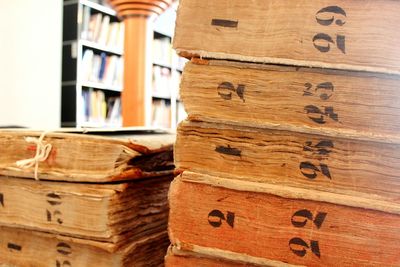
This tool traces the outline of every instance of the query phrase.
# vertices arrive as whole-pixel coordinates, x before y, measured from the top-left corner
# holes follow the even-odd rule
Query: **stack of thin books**
[[[0,132],[0,228],[0,263],[12,266],[55,266],[59,267],[86,266],[108,267],[115,266],[158,266],[163,264],[165,254],[169,243],[167,233],[168,207],[167,194],[170,182],[173,177],[172,143],[174,138],[170,135],[145,133],[133,135],[131,140],[80,134],[27,132],[23,130],[15,131],[5,130]]]

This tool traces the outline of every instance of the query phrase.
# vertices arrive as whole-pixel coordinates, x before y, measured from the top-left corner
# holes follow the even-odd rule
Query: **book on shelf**
[[[396,45],[400,40],[400,32],[398,28],[400,21],[398,14],[400,9],[400,2],[390,0],[378,1],[372,0],[364,1],[327,3],[321,0],[282,1],[278,0],[259,0],[248,2],[244,2],[240,0],[226,1],[202,0],[182,0],[179,6],[173,45],[180,54],[189,56],[194,55],[206,58],[229,59],[251,62],[269,63],[290,65],[367,71],[400,74],[400,51]]]
[[[107,68],[108,66],[107,62],[108,56],[107,58],[106,53],[102,52],[100,55],[100,66],[98,74],[98,79],[99,81],[103,81],[104,77],[105,69],[107,64]]]
[[[91,17],[90,13],[91,9],[89,6],[84,5],[83,8],[81,22],[82,20],[81,33],[81,38],[85,40],[89,40],[93,37],[91,36],[92,34],[90,30],[89,32],[89,28],[90,26],[94,27],[91,24]],[[78,20],[79,22],[79,19]]]
[[[123,61],[122,57],[115,55],[108,55],[102,51],[99,55],[90,49],[85,49],[83,54],[82,63],[82,67],[81,80],[83,83],[90,82],[100,83],[104,86],[109,86],[111,90],[113,88],[118,88],[122,86],[123,74]]]
[[[152,80],[152,92],[153,96],[170,99],[174,93],[175,98],[178,99],[179,93],[179,87],[181,76],[180,72],[173,69],[168,68],[156,65],[153,65]]]
[[[171,44],[170,37],[163,37],[161,38],[155,38],[153,41],[153,48],[152,52],[153,58],[153,63],[155,63],[169,67],[171,67],[172,63],[172,58],[173,52]]]
[[[173,86],[172,81],[171,71],[169,68],[163,67],[157,65],[153,65],[152,80],[152,92],[153,96],[157,96],[165,98],[171,98],[172,90]]]
[[[170,100],[160,99],[153,99],[152,104],[152,125],[164,128],[170,128],[171,126],[171,102]]]
[[[124,23],[117,21],[112,21],[111,16],[100,12],[90,7],[84,5],[83,10],[81,30],[81,35],[80,37],[84,40],[90,41],[100,45],[102,45],[113,50],[119,51],[123,51],[124,33]]]
[[[82,120],[83,124],[88,123],[92,123],[100,125],[108,126],[121,126],[122,122],[120,96],[106,95],[104,91],[100,90],[93,90],[93,87],[88,89],[82,89],[82,114],[84,114]]]
[[[153,136],[138,134],[133,134],[130,139],[104,137],[91,135],[54,132],[49,132],[44,135],[40,132],[33,131],[1,130],[0,135],[0,143],[3,148],[0,158],[0,175],[31,178],[37,170],[37,178],[49,180],[87,182],[107,182],[137,179],[145,177],[158,176],[169,173],[173,170],[172,155],[172,148],[171,144],[175,138],[173,134],[153,134]],[[38,145],[41,150],[51,148],[45,160],[37,164],[37,169],[30,165],[25,166],[25,160],[30,162],[35,155]]]
[[[99,35],[97,39],[96,40],[97,43],[102,44],[106,44],[108,40],[110,27],[110,16],[104,15],[101,23]]]
[[[81,80],[88,81],[92,80],[92,69],[96,67],[97,68],[95,65],[96,61],[95,63],[96,60],[94,56],[94,51],[89,49],[88,49],[84,51],[82,58],[82,70],[79,74],[81,78]]]
[[[88,29],[88,33],[86,33],[88,37],[88,41],[89,40],[96,42],[100,33],[102,18],[103,15],[101,13],[97,13],[90,16],[90,23]],[[87,27],[82,27],[85,28]]]
[[[169,194],[170,205],[169,234],[172,243],[179,247],[201,253],[205,252],[226,255],[230,252],[240,255],[249,262],[254,262],[257,258],[305,266],[358,266],[363,265],[380,266],[384,265],[397,266],[400,262],[398,251],[400,236],[398,229],[400,214],[383,212],[379,209],[375,209],[374,201],[370,199],[370,209],[359,208],[358,199],[353,199],[342,204],[299,198],[295,188],[276,186],[275,191],[268,193],[260,192],[259,185],[245,181],[232,182],[221,177],[189,172],[184,172],[181,177],[172,182]],[[330,197],[321,192],[321,198],[325,199]]]
[[[107,101],[107,113],[106,122],[110,123],[112,125],[122,125],[122,119],[121,102],[121,98],[119,97],[109,97]]]

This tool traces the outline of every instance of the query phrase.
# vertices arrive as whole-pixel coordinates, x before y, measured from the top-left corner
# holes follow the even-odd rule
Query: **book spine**
[[[400,78],[395,76],[326,70],[318,70],[303,68],[269,66],[254,64],[229,63],[225,61],[212,61],[208,62],[204,60],[200,63],[187,63],[181,84],[181,97],[190,116],[198,120],[236,124],[246,126],[250,125],[263,128],[278,126],[283,129],[293,129],[299,131],[307,131],[329,135],[336,134],[356,138],[368,138],[378,140],[396,140],[400,142],[398,135],[400,128],[400,109],[399,105],[400,101],[399,86]]]
[[[169,195],[170,203],[169,233],[172,243],[187,248],[198,246],[213,248],[231,252],[293,264],[313,266],[395,266],[400,264],[400,256],[398,252],[398,246],[400,242],[400,234],[398,230],[400,219],[398,215],[371,210],[307,200],[284,198],[269,194],[233,190],[217,186],[211,186],[206,184],[186,182],[181,179],[175,179],[171,186]]]
[[[175,163],[178,168],[225,176],[233,179],[246,180],[261,183],[283,185],[301,188],[308,188],[320,191],[336,193],[347,195],[357,195],[367,198],[391,200],[394,204],[394,209],[399,203],[400,144],[381,143],[305,134],[293,132],[222,125],[194,122],[183,122],[178,128],[178,134],[175,147]]]
[[[17,266],[33,266],[37,267],[60,266],[78,267],[79,266],[97,266],[101,267],[122,266],[121,256],[117,254],[113,254],[105,249],[101,249],[102,242],[95,242],[88,240],[81,240],[74,238],[66,238],[59,235],[55,235],[32,231],[23,230],[1,226],[0,229],[0,263],[9,264]]]
[[[101,62],[99,71],[98,76],[98,80],[101,81],[103,80],[106,67],[107,56],[106,55],[103,51],[100,55],[101,59]]]
[[[56,182],[31,181],[29,180],[20,182],[21,179],[12,179],[1,177],[2,183],[0,191],[1,200],[0,207],[0,224],[32,229],[40,229],[44,231],[62,233],[65,235],[72,235],[100,240],[110,240],[111,234],[108,223],[109,219],[108,217],[111,194],[106,188],[100,191],[98,196],[82,193],[82,187],[78,187],[74,190],[68,187],[71,191],[61,189],[64,184]]]
[[[122,80],[121,76],[123,75],[123,61],[121,57],[114,55],[108,55],[104,52],[99,55],[94,53],[93,50],[86,49],[82,61],[83,69],[81,77],[82,82],[85,84],[89,82],[101,83],[104,86],[113,86],[120,87],[122,84]]]
[[[161,127],[170,128],[171,126],[171,102],[170,100],[162,99],[154,99],[152,102],[152,125]]]
[[[155,234],[149,234],[135,242],[127,242],[124,247],[116,247],[104,242],[99,242],[75,238],[65,237],[61,235],[55,235],[39,232],[23,230],[0,226],[0,265],[3,264],[14,266],[25,266],[46,267],[50,266],[61,267],[76,267],[87,266],[110,267],[152,266],[162,266],[163,259],[168,245],[168,240],[166,232],[162,232]]]
[[[291,65],[374,71],[400,74],[400,51],[397,45],[400,40],[400,32],[398,28],[400,21],[398,14],[400,9],[400,2],[389,0],[380,1],[370,0],[339,1],[309,0],[292,1],[270,0],[257,0],[246,3],[240,0],[227,1],[201,0],[185,0],[180,3],[178,12],[174,42],[175,48],[183,54],[212,58],[224,58],[255,62],[264,62]]]

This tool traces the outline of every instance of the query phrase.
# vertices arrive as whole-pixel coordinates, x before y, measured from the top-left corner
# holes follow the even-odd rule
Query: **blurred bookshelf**
[[[160,126],[167,128],[175,128],[177,124],[187,116],[183,112],[179,113],[178,111],[182,105],[179,99],[179,85],[183,69],[186,59],[177,56],[173,50],[171,44],[172,36],[171,36],[155,31],[154,34],[153,50],[152,91],[152,126]]]
[[[71,0],[64,1],[63,18],[62,88],[61,111],[62,127],[121,127],[123,119],[121,115],[121,94],[123,87],[124,24],[118,18],[115,11],[108,6],[104,1]],[[178,122],[184,119],[186,115],[179,99],[179,84],[183,68],[186,60],[177,56],[172,49],[172,42],[175,20],[176,4],[157,19],[154,25],[154,30],[152,48],[152,82],[150,88],[146,88],[147,94],[151,96],[151,100],[146,101],[146,118],[146,126],[165,128],[174,130]]]
[[[118,19],[114,10],[96,1],[80,0],[78,1],[64,1],[63,14],[63,41],[62,76],[61,123],[63,127],[120,127],[122,124],[120,99],[122,90],[123,78],[123,49],[124,25]]]
[[[154,28],[154,34],[153,49],[152,53],[153,57],[152,86],[152,117],[151,122],[152,126],[162,126],[168,128],[175,129],[177,124],[187,116],[179,96],[179,85],[181,78],[183,69],[187,59],[178,56],[172,48],[172,42],[174,30],[176,15],[177,2],[156,20]]]

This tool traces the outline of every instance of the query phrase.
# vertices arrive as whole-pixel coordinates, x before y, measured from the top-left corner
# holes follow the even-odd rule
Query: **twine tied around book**
[[[30,168],[34,166],[35,168],[34,172],[34,176],[35,180],[39,180],[38,176],[38,172],[39,162],[42,162],[46,160],[50,154],[50,153],[52,149],[52,145],[50,144],[45,144],[44,145],[43,140],[47,132],[43,132],[39,138],[31,137],[26,137],[25,140],[29,143],[34,143],[36,146],[36,152],[34,157],[32,158],[17,161],[16,164],[19,168],[26,169]]]

